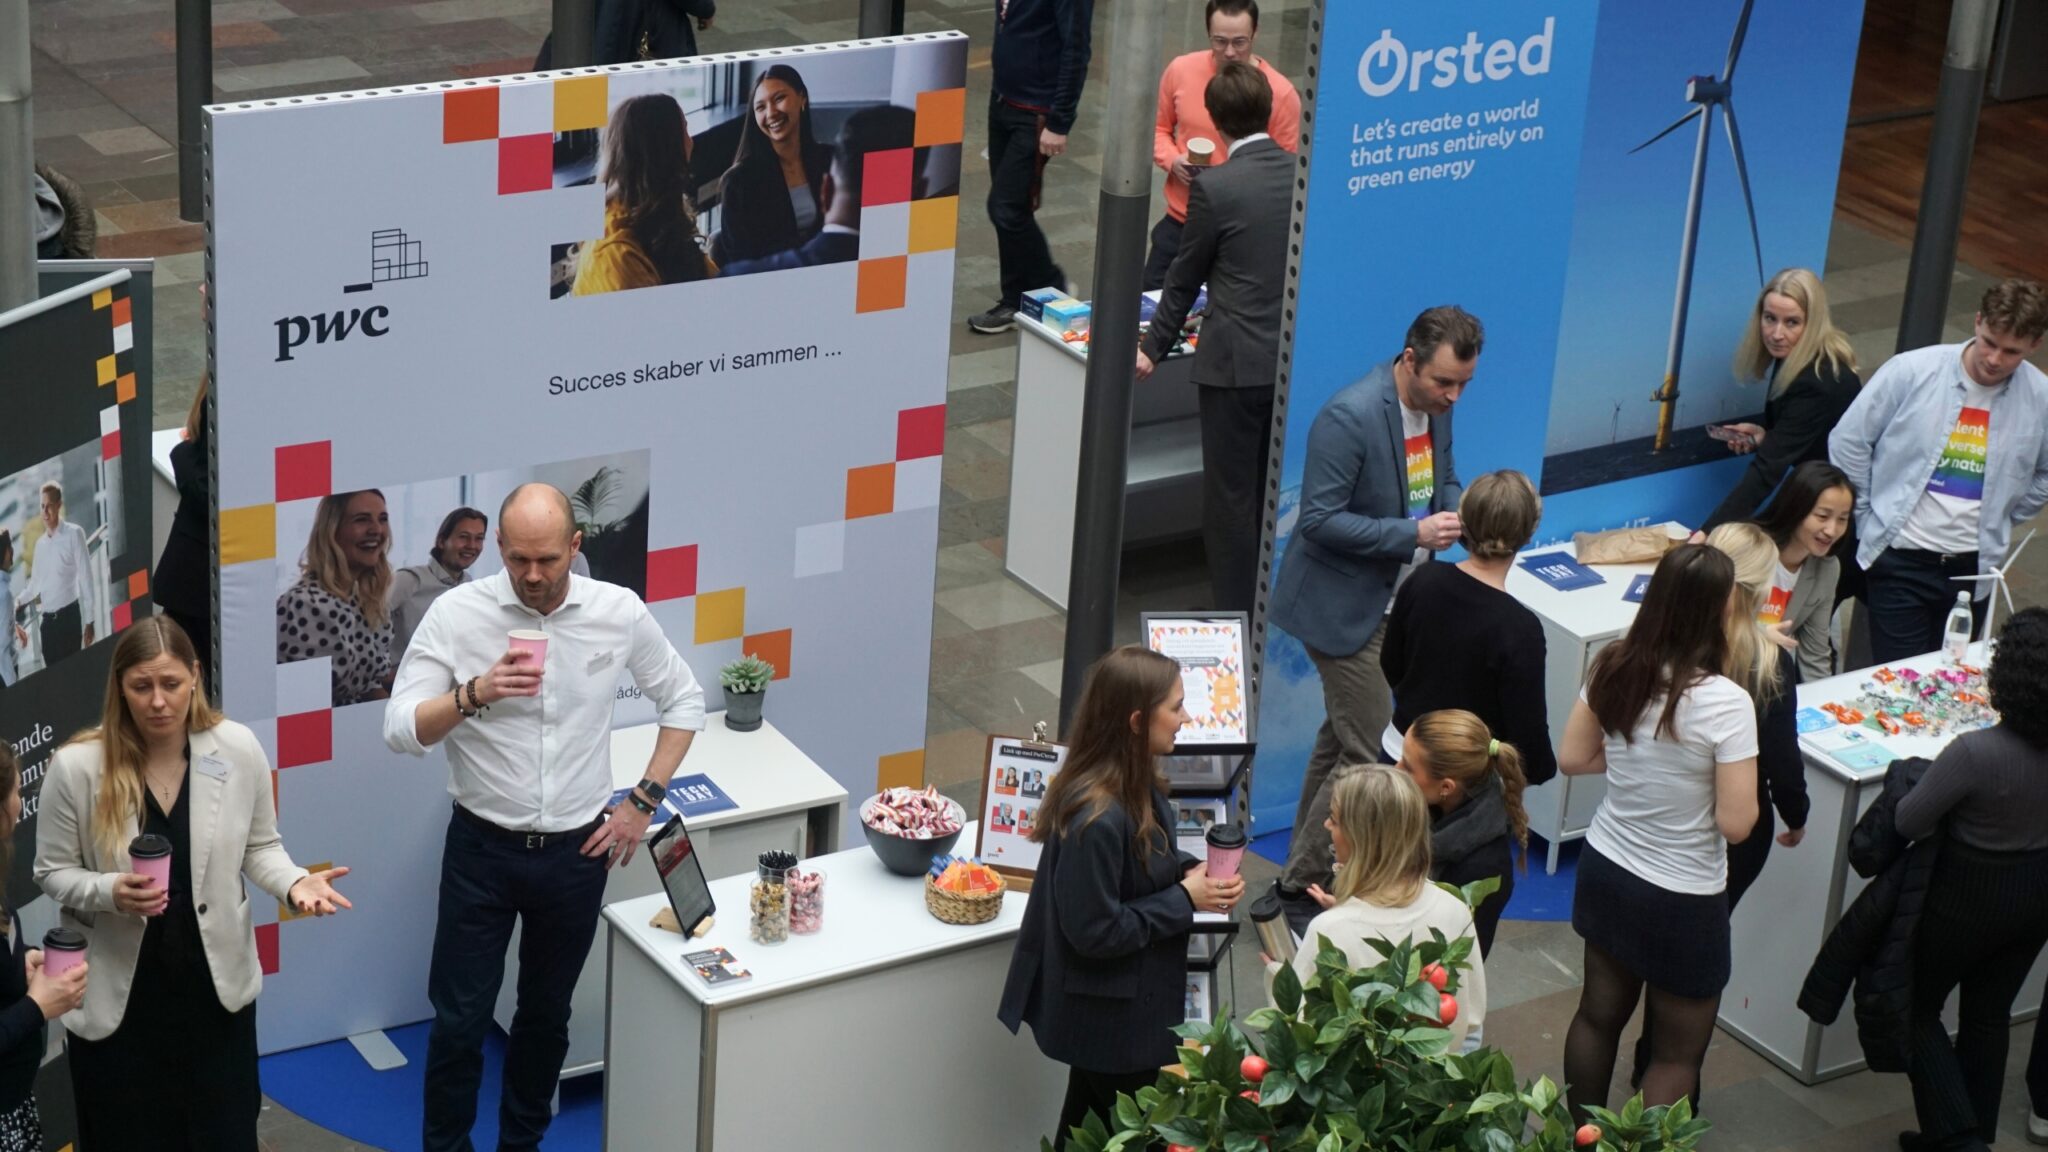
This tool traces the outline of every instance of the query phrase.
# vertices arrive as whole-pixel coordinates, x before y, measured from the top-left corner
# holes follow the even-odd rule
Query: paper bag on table
[[[1678,541],[1674,541],[1662,525],[1657,526],[1617,529],[1594,533],[1576,533],[1573,538],[1576,560],[1584,565],[1650,563],[1660,560]]]

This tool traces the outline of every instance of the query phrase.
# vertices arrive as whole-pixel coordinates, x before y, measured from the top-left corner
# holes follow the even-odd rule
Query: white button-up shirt
[[[503,828],[544,832],[573,831],[598,816],[613,793],[609,733],[622,675],[629,672],[641,693],[657,707],[661,727],[697,731],[705,725],[703,691],[689,667],[668,641],[644,603],[627,588],[572,575],[565,601],[546,617],[521,604],[508,575],[502,572],[448,590],[433,602],[403,654],[385,716],[384,737],[392,750],[424,755],[415,715],[422,704],[487,671],[507,651],[509,630],[542,630],[550,636],[539,696],[507,698],[494,703],[484,715],[461,722],[445,739],[451,772],[450,793],[463,808]]]
[[[84,530],[75,523],[60,521],[56,529],[45,534],[36,546],[33,559],[34,586],[45,616],[79,603],[87,624],[91,622],[91,596],[90,563]]]

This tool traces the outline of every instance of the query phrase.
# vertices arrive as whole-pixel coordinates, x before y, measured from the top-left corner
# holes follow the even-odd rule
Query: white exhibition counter
[[[1562,739],[1565,725],[1594,657],[1609,643],[1623,635],[1634,620],[1638,605],[1623,598],[1636,576],[1654,571],[1655,563],[1592,566],[1605,580],[1601,584],[1568,591],[1557,590],[1525,569],[1520,561],[1527,556],[1574,551],[1571,541],[1529,548],[1519,555],[1508,577],[1507,591],[1537,615],[1543,626],[1546,646],[1545,692],[1550,734],[1554,745]],[[1543,785],[1528,789],[1524,797],[1532,831],[1548,844],[1547,872],[1556,872],[1561,842],[1583,837],[1605,793],[1605,776],[1568,777],[1561,774]],[[1682,541],[1690,530],[1666,523],[1666,530]]]
[[[1830,931],[1867,883],[1848,864],[1849,837],[1858,818],[1880,794],[1887,769],[1846,765],[1829,752],[1840,740],[1824,731],[1800,736],[1812,806],[1804,840],[1794,849],[1774,844],[1764,870],[1736,910],[1733,920],[1733,972],[1721,1000],[1719,1025],[1803,1083],[1811,1084],[1860,1070],[1864,1064],[1858,1044],[1851,997],[1835,1024],[1824,1027],[1808,1019],[1795,1004],[1809,967]],[[1798,687],[1797,700],[1802,709],[1855,698],[1874,669],[1864,669]],[[1936,757],[1949,739],[1914,735],[1884,736],[1866,728],[1856,730],[1902,757]],[[2035,1016],[2043,999],[2044,964],[2038,961],[2014,1004],[2015,1021]],[[1939,666],[1938,655],[1929,654],[1891,666],[1925,670]],[[1986,659],[1985,645],[1972,646],[1972,664]]]
[[[807,862],[827,876],[822,932],[767,946],[748,940],[748,892],[753,872],[712,881],[717,920],[704,938],[691,940],[648,924],[666,900],[657,894],[606,907],[610,1018],[606,1053],[604,1146],[611,1149],[693,1148],[697,1152],[816,1148],[852,1152],[917,1148],[1034,1151],[1057,1117],[1065,1089],[1066,1069],[1039,1053],[1027,1028],[1013,1037],[995,1015],[1027,896],[1012,889],[995,921],[975,927],[940,922],[925,908],[920,879],[891,875],[866,845]],[[685,953],[723,946],[752,977],[711,987],[681,960]]]
[[[725,727],[722,711],[710,714],[676,775],[705,774],[737,807],[686,820],[708,878],[753,872],[759,853],[778,848],[807,858],[836,850],[847,791],[767,721],[755,732],[741,733]],[[603,1068],[606,1014],[605,987],[600,938],[586,963],[573,994],[569,1049],[561,1072],[564,1079]],[[615,730],[610,738],[614,789],[629,787],[644,777],[659,726],[649,724]],[[603,898],[607,905],[659,892],[658,875],[642,850],[624,867],[612,869]],[[505,975],[493,1017],[509,1033],[517,998],[519,931],[516,927],[507,952]],[[650,824],[649,834],[659,830],[663,817]]]

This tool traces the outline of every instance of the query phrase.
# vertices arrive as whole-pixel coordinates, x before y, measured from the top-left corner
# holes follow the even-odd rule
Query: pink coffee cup
[[[1241,859],[1247,845],[1247,837],[1237,824],[1218,824],[1213,826],[1204,834],[1207,845],[1207,873],[1211,878],[1222,879],[1237,876]]]
[[[55,977],[60,976],[84,963],[87,955],[87,941],[83,935],[69,928],[57,927],[46,933],[43,942],[43,970],[46,976]]]
[[[519,654],[519,658],[522,663],[531,663],[537,671],[544,667],[549,638],[547,633],[536,630],[513,630],[508,633],[508,646],[510,651]]]
[[[172,860],[172,848],[170,842],[163,837],[146,833],[136,837],[131,843],[129,849],[133,871],[149,878],[157,888],[167,891],[169,886]]]

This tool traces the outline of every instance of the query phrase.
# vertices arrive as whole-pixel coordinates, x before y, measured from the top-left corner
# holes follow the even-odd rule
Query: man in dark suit
[[[912,148],[915,113],[910,109],[885,104],[857,110],[845,120],[836,138],[832,163],[821,185],[826,205],[824,223],[817,234],[800,246],[755,259],[731,261],[720,268],[721,277],[858,260],[862,183],[867,158],[870,153]]]
[[[1203,534],[1215,609],[1251,611],[1255,597],[1268,442],[1271,430],[1295,159],[1268,136],[1273,91],[1258,67],[1236,61],[1225,63],[1204,88],[1204,104],[1228,150],[1230,163],[1200,173],[1190,186],[1187,222],[1151,324],[1140,344],[1135,373],[1143,381],[1177,342],[1188,310],[1204,282],[1208,285],[1209,304],[1191,376],[1198,387],[1204,463]]]
[[[1473,376],[1484,339],[1479,320],[1455,306],[1441,306],[1419,314],[1408,331],[1401,354],[1330,398],[1309,429],[1297,520],[1272,589],[1269,620],[1301,641],[1321,675],[1326,711],[1303,781],[1288,860],[1278,884],[1291,920],[1304,923],[1317,909],[1306,890],[1332,883],[1331,839],[1324,826],[1335,767],[1378,762],[1392,711],[1391,690],[1379,663],[1386,616],[1396,587],[1414,566],[1459,542],[1461,529],[1456,511],[1462,492],[1452,453],[1452,409]]]

